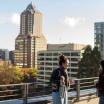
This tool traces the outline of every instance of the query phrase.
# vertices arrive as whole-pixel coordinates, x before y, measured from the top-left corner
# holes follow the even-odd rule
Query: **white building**
[[[68,71],[68,76],[72,78],[76,78],[77,77],[78,69],[78,63],[81,57],[81,49],[85,47],[85,45],[77,44],[48,44],[48,50],[46,51],[42,51],[38,52],[38,73],[37,82],[43,83],[41,85],[47,86],[49,82],[50,76],[53,70],[57,68],[59,65],[58,66],[58,61],[60,54],[63,54],[68,57],[70,61],[70,65]]]

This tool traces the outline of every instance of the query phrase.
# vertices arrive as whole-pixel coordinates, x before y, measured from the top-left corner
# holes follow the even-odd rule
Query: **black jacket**
[[[104,72],[101,72],[99,75],[99,79],[97,83],[96,84],[97,89],[98,91],[98,96],[101,97],[99,96],[104,96]]]
[[[64,70],[63,68],[58,68],[54,70],[51,75],[50,82],[56,84],[58,88],[57,90],[52,90],[55,91],[59,91],[60,81],[60,76],[64,76],[65,78],[65,84],[67,88],[68,86],[68,75]]]

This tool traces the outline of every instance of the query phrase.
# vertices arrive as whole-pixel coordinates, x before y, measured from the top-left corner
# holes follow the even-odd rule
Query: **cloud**
[[[20,23],[20,14],[14,13],[12,14],[1,14],[0,17],[0,24],[11,24],[14,25],[12,24],[19,25]]]
[[[75,26],[84,22],[85,22],[85,18],[79,17],[70,17],[66,16],[65,18],[64,16],[64,24],[65,24],[71,27],[75,27]]]
[[[20,14],[14,13],[13,15],[12,13],[11,19],[12,23],[18,25],[20,24]]]

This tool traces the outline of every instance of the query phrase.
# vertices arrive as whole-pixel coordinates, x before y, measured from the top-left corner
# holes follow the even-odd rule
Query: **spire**
[[[32,2],[27,6],[26,10],[30,11],[34,11],[36,7],[36,6],[32,4]]]

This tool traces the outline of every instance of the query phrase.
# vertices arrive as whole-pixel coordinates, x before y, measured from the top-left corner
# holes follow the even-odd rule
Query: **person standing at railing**
[[[100,64],[101,66],[101,68],[99,72],[99,78],[96,84],[97,91],[98,93],[99,100],[99,104],[104,104],[104,60],[102,60]]]
[[[68,58],[67,58],[63,55],[62,54],[59,58],[59,68],[56,69],[52,72],[50,80],[52,87],[52,92],[53,104],[68,104],[68,101],[67,90],[69,86],[69,83],[67,70],[69,66],[69,62]],[[66,86],[65,92],[63,97],[60,97],[59,86],[60,88],[60,79],[62,75],[65,79],[65,88]]]

